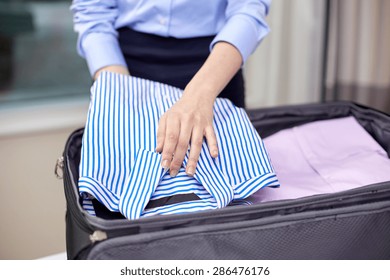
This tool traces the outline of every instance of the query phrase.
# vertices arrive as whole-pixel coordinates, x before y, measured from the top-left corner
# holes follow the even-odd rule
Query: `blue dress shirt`
[[[217,98],[214,107],[214,126],[220,154],[215,159],[210,156],[206,141],[204,141],[194,177],[189,176],[185,173],[189,152],[185,157],[183,165],[176,177],[171,177],[168,172],[161,167],[161,154],[155,152],[157,127],[160,118],[181,96],[182,90],[171,86],[139,78],[107,72],[103,72],[96,81],[91,89],[91,101],[83,138],[80,167],[79,189],[81,193],[96,198],[111,211],[120,212],[129,219],[135,219],[145,216],[164,214],[183,213],[221,208],[233,203],[242,203],[244,199],[265,186],[278,187],[279,183],[263,143],[243,109],[236,107],[227,99]],[[151,201],[180,194],[194,194],[197,199],[146,209],[147,204]],[[90,200],[85,203],[85,210],[92,210]]]
[[[235,46],[240,52],[244,62],[270,30],[264,19],[268,12],[270,0],[199,0],[193,1],[183,0],[74,0],[71,9],[74,15],[74,28],[79,34],[78,44],[77,48],[80,55],[86,58],[91,75],[104,66],[113,65],[121,65],[126,66],[125,60],[121,52],[117,38],[117,29],[123,27],[129,27],[137,31],[166,37],[187,38],[216,35],[210,46],[210,50],[214,44],[220,41],[225,41]]]

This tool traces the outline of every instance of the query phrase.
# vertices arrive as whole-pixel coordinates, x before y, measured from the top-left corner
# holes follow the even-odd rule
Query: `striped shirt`
[[[161,166],[161,154],[154,152],[157,144],[156,135],[159,118],[181,97],[182,90],[168,85],[139,78],[107,72],[103,72],[91,87],[91,99],[82,144],[80,167],[79,189],[80,193],[95,198],[110,210],[120,212],[128,219],[135,219],[145,216],[176,213],[183,213],[220,208],[233,204],[246,203],[245,198],[262,188],[268,186],[275,187],[280,186],[263,143],[243,109],[235,107],[228,99],[217,98],[214,107],[214,125],[219,151],[218,157],[214,159],[209,153],[206,141],[203,141],[202,149],[194,177],[188,176],[185,172],[189,152],[185,157],[182,167],[176,177],[172,177]],[[154,207],[146,207],[154,202],[180,195],[191,199]],[[86,209],[91,210],[90,201],[87,200]]]

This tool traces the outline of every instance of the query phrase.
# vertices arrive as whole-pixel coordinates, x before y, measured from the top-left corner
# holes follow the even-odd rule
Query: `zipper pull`
[[[54,171],[54,173],[58,180],[59,179],[63,179],[64,160],[64,157],[62,156],[57,159]],[[60,172],[58,171],[61,170]]]
[[[92,243],[94,243],[98,241],[102,241],[107,239],[107,235],[106,232],[98,230],[97,230],[93,232],[94,233],[90,235],[90,239]]]

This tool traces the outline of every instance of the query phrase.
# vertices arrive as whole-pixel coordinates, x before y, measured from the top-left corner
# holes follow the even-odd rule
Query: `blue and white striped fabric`
[[[188,152],[177,176],[173,178],[161,167],[161,155],[155,152],[157,127],[160,118],[181,96],[182,90],[167,85],[143,79],[107,72],[103,72],[91,88],[91,100],[82,145],[80,168],[79,192],[94,197],[112,211],[119,211],[130,220],[159,214],[185,213],[203,210],[221,208],[231,204],[245,204],[244,199],[265,186],[277,187],[279,184],[263,143],[243,109],[235,107],[228,99],[217,99],[214,108],[214,126],[219,148],[219,156],[215,159],[211,157],[206,142],[204,141],[194,178],[184,173],[188,158]],[[144,209],[150,201],[179,194],[192,194],[200,199]],[[91,210],[90,204],[86,203],[86,210]]]

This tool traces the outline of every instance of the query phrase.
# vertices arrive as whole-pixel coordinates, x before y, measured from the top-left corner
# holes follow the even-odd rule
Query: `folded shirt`
[[[357,121],[354,117],[346,117],[337,119],[318,121],[280,131],[264,139],[265,144],[281,186],[279,189],[266,188],[259,191],[250,197],[251,203],[256,203],[274,200],[291,199],[318,194],[332,193],[390,180],[390,159],[385,151]]]
[[[95,198],[111,211],[120,212],[127,218],[131,219],[160,214],[183,213],[226,207],[230,204],[247,203],[244,199],[265,186],[277,187],[279,184],[262,141],[243,109],[235,107],[228,99],[217,99],[214,108],[214,126],[219,148],[219,156],[215,159],[210,156],[206,141],[204,141],[194,177],[188,176],[185,172],[188,156],[188,152],[178,175],[173,178],[160,166],[161,155],[155,152],[157,126],[160,118],[181,96],[182,90],[167,85],[139,78],[112,73],[104,72],[98,78],[91,89],[91,100],[83,138],[80,164],[79,191],[85,198],[85,209],[92,212],[91,198]]]

